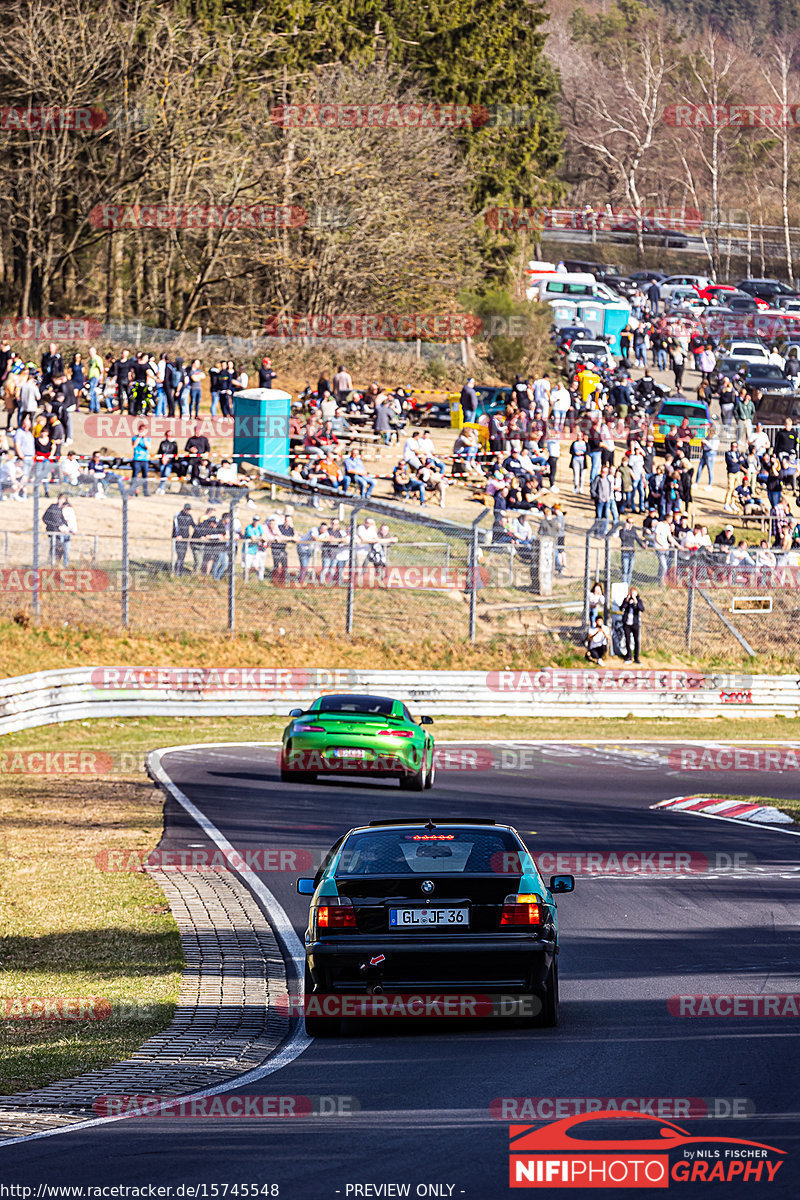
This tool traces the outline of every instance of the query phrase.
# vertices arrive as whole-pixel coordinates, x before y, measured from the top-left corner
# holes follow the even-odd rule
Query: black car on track
[[[313,1035],[335,1035],[343,1017],[425,1015],[425,999],[442,998],[440,1015],[485,1016],[485,1007],[453,1009],[446,1001],[493,997],[519,1001],[517,1013],[538,1026],[555,1026],[558,1019],[558,927],[555,894],[574,890],[574,876],[557,874],[546,884],[523,840],[512,827],[489,820],[393,820],[353,828],[334,844],[315,877],[297,880],[298,893],[312,896],[306,938],[304,1005],[306,1031]],[[358,997],[370,999],[370,1007],[355,1003]],[[411,997],[423,1006],[414,1011]]]

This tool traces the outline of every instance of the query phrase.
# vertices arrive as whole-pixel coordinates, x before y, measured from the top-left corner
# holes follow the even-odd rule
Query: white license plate
[[[465,908],[400,908],[390,910],[390,927],[414,927],[469,926],[469,911]]]
[[[366,757],[367,753],[366,749],[360,748],[354,748],[345,747],[341,748],[334,748],[333,753],[334,757],[351,758],[362,758]]]

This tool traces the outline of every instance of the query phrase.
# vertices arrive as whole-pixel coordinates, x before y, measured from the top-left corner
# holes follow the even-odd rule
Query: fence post
[[[489,510],[485,509],[473,520],[469,557],[469,637],[471,642],[476,642],[476,619],[478,572],[478,525],[487,515]]]
[[[692,644],[696,575],[693,563],[693,568],[689,576],[687,583],[687,602],[686,625],[686,647],[690,652]]]
[[[357,515],[363,506],[355,505],[351,511],[349,538],[349,566],[346,611],[346,634],[353,634],[355,576],[356,565],[355,543],[357,520]]]
[[[236,603],[236,548],[234,524],[235,510],[239,498],[235,498],[231,501],[229,510],[230,514],[229,539],[228,549],[229,557],[229,566],[227,600],[228,604],[228,631],[232,636],[235,631]]]
[[[610,545],[611,529],[605,535],[604,585],[604,624],[608,624],[610,613],[611,583],[611,556]]]
[[[584,583],[583,624],[587,629],[589,622],[589,607],[590,587],[591,565],[591,528],[587,530],[585,541]]]
[[[122,499],[122,573],[121,588],[122,622],[124,628],[129,628],[129,534],[128,511],[128,491],[121,479],[118,481]]]
[[[33,576],[32,601],[32,609],[34,616],[38,618],[40,614],[39,556],[40,551],[39,481],[34,469],[33,484]]]

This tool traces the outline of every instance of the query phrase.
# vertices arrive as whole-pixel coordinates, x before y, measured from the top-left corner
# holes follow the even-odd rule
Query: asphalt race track
[[[673,1016],[667,1001],[677,995],[798,993],[799,838],[780,831],[649,809],[659,799],[704,791],[797,796],[798,772],[683,772],[672,769],[668,746],[593,748],[555,744],[527,748],[523,757],[509,743],[493,750],[505,769],[440,771],[433,791],[416,796],[386,785],[339,779],[310,786],[280,785],[273,750],[219,747],[171,752],[162,762],[170,778],[236,848],[303,848],[318,856],[349,826],[386,816],[488,816],[511,823],[526,837],[535,855],[599,852],[606,874],[578,875],[575,894],[560,897],[560,1028],[529,1030],[510,1020],[347,1023],[340,1039],[314,1041],[282,1069],[241,1091],[273,1095],[351,1097],[359,1109],[351,1115],[284,1119],[130,1119],[0,1148],[0,1184],[40,1185],[173,1185],[208,1185],[194,1196],[214,1195],[212,1184],[277,1184],[285,1200],[324,1200],[347,1196],[418,1195],[487,1198],[513,1194],[508,1184],[508,1125],[492,1102],[514,1097],[671,1099],[661,1114],[696,1135],[750,1139],[786,1151],[775,1182],[669,1183],[680,1196],[800,1196],[798,1016]],[[295,874],[273,872],[262,876],[302,938],[308,901],[295,893]],[[176,802],[168,800],[165,848],[206,842],[195,823]],[[653,873],[653,852],[690,854],[692,871]],[[614,857],[632,852],[642,869],[620,874]],[[688,1097],[704,1099],[709,1116],[683,1116]],[[519,1113],[527,1125],[557,1116],[545,1103],[538,1117]],[[639,1195],[639,1190],[613,1188],[606,1195]],[[387,1184],[410,1185],[407,1193],[379,1188]]]

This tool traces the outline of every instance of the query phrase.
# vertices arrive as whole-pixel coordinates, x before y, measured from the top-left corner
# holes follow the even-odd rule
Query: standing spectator
[[[82,356],[80,352],[75,352],[72,361],[70,369],[70,376],[78,402],[78,410],[80,406],[80,400],[83,398],[86,384],[84,368],[82,360]]]
[[[210,414],[212,418],[216,417],[220,400],[219,383],[219,376],[221,368],[221,364],[218,360],[209,370],[210,404]]]
[[[72,444],[74,428],[73,422],[75,414],[78,408],[78,398],[74,388],[72,380],[62,375],[54,378],[55,390],[53,400],[54,409],[58,414],[64,426],[66,435],[65,441],[66,445]]]
[[[35,443],[31,428],[31,417],[27,413],[21,416],[20,423],[14,434],[13,441],[14,451],[17,459],[21,463],[22,473],[20,480],[20,492],[21,498],[25,498],[27,484],[32,476],[35,454]]]
[[[657,556],[658,566],[658,583],[663,584],[666,578],[670,548],[677,547],[677,542],[673,535],[671,525],[663,514],[653,528],[653,546]]]
[[[195,570],[197,574],[207,575],[211,573],[214,561],[218,553],[217,534],[217,522],[213,508],[207,508],[204,519],[195,526],[192,541],[192,546]]]
[[[276,377],[276,372],[272,366],[272,360],[268,357],[264,357],[259,368],[259,388],[268,389],[273,389]]]
[[[590,494],[595,503],[596,521],[596,527],[604,534],[608,531],[609,517],[615,524],[619,518],[619,514],[615,498],[613,481],[607,465],[603,465],[599,474],[590,486]]]
[[[28,415],[32,423],[41,399],[40,390],[26,367],[20,374],[17,414],[18,424],[22,424],[23,416]]]
[[[621,574],[622,582],[628,585],[631,583],[637,545],[643,546],[644,544],[633,524],[631,516],[629,514],[619,532],[621,551]]]
[[[462,411],[463,424],[474,423],[476,419],[478,403],[478,396],[475,387],[475,379],[471,376],[462,388],[460,396],[460,403]]]
[[[190,540],[197,526],[191,514],[191,506],[187,502],[174,518],[172,535],[175,552],[175,573],[180,577],[184,572],[184,563]]]
[[[113,364],[113,372],[117,386],[117,400],[119,411],[123,412],[129,408],[130,396],[131,369],[130,352],[125,348]]]
[[[227,574],[230,564],[230,535],[231,531],[230,514],[227,510],[221,516],[217,526],[216,545],[217,551],[212,568],[211,575],[216,580],[220,580]]]
[[[328,539],[329,524],[325,521],[321,521],[318,526],[312,527],[304,534],[300,538],[297,545],[297,550],[300,567],[298,581],[301,585],[305,580],[311,568],[315,546],[320,543],[325,544]]]
[[[712,374],[716,367],[716,356],[710,343],[706,344],[699,355],[698,362],[698,366],[702,377],[702,381],[710,383]]]
[[[636,588],[631,587],[621,606],[622,618],[622,631],[625,654],[624,662],[629,663],[633,660],[635,664],[640,664],[641,628],[641,616],[644,611],[644,605]]]
[[[680,392],[682,385],[685,366],[685,355],[683,349],[677,339],[672,339],[670,345],[670,356],[676,391]]]
[[[640,442],[633,440],[630,446],[628,457],[632,481],[632,509],[640,513],[644,512],[646,499],[645,494],[645,454]]]
[[[719,444],[719,435],[716,427],[712,421],[707,426],[701,442],[701,454],[696,476],[696,484],[700,486],[702,470],[707,470],[709,489],[713,484],[713,471]]]
[[[71,536],[73,532],[77,533],[77,525],[74,512],[66,494],[60,494],[56,503],[50,505],[45,511],[42,518],[46,530],[50,537],[50,557],[52,564],[57,565],[60,561],[66,569],[69,564],[69,555]]]
[[[560,435],[555,431],[546,439],[546,452],[548,461],[549,473],[549,481],[550,489],[555,492],[559,490],[556,483],[557,470],[561,451],[560,444]]]
[[[570,447],[570,465],[573,473],[574,493],[584,495],[583,479],[587,457],[587,443],[582,433],[578,432]]]
[[[339,405],[344,405],[349,394],[353,389],[352,379],[349,373],[345,369],[341,364],[333,377],[332,384],[333,390]]]
[[[660,287],[657,281],[653,280],[648,288],[646,293],[652,315],[657,315],[659,311],[660,299]]]
[[[190,387],[189,416],[199,417],[199,409],[201,398],[201,394],[202,382],[206,375],[201,368],[200,360],[196,359],[191,363],[190,374]]]
[[[733,507],[733,499],[736,488],[741,481],[740,477],[744,472],[746,461],[743,457],[737,445],[733,444],[725,454],[725,460],[727,476],[727,488],[722,511],[729,513],[736,511]]]
[[[137,481],[140,476],[142,480],[144,496],[149,496],[148,481],[149,457],[150,438],[146,436],[146,426],[142,421],[137,426],[137,432],[132,438],[131,489],[130,494],[135,497],[139,485]]]
[[[178,454],[178,443],[173,439],[171,428],[167,428],[164,437],[158,447],[160,483],[156,494],[164,494]]]
[[[41,380],[43,388],[54,381],[56,377],[64,375],[64,361],[55,343],[51,342],[49,345],[48,350],[44,352],[41,362]]]
[[[89,413],[98,413],[100,409],[98,393],[98,389],[102,383],[105,373],[102,359],[98,354],[95,347],[91,347],[89,351],[88,372],[89,396]]]
[[[377,405],[373,425],[373,430],[379,437],[382,441],[384,445],[390,445],[394,430],[393,417],[393,412],[390,401],[388,397],[384,397],[382,401]]]
[[[251,570],[256,570],[260,581],[264,579],[266,560],[266,548],[265,531],[258,516],[254,513],[244,531],[243,560],[244,581],[247,582]]]
[[[551,391],[550,397],[553,416],[553,426],[557,433],[562,434],[566,421],[566,417],[571,407],[572,401],[569,391],[559,380]]]
[[[221,417],[233,417],[233,412],[232,399],[234,388],[233,384],[234,378],[230,363],[224,362],[221,367],[218,374],[218,379],[221,413]]]

